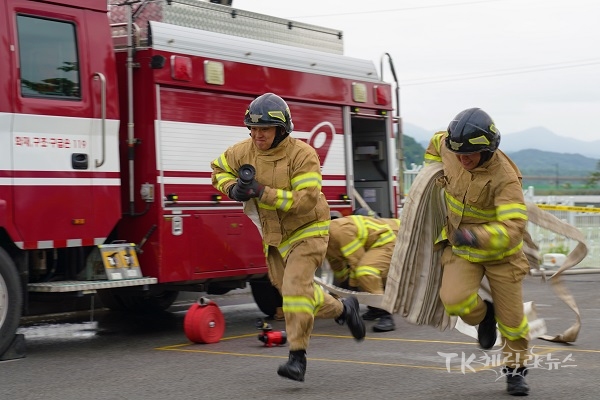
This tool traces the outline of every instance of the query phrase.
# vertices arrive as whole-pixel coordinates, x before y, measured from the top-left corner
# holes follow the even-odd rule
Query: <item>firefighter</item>
[[[385,219],[372,217],[376,214],[361,208],[355,211],[354,215],[333,219],[330,226],[330,238],[327,251],[327,259],[334,274],[334,279],[339,286],[360,290],[374,294],[383,294],[400,223],[399,219]],[[380,332],[395,331],[395,325],[392,315],[385,310],[369,306],[367,312],[362,315],[363,320],[379,320],[373,327],[373,331]]]
[[[507,392],[512,395],[527,395],[530,389],[525,381],[527,370],[525,363],[528,349],[528,323],[523,308],[522,281],[529,270],[529,264],[522,249],[524,234],[528,220],[521,183],[522,177],[519,170],[509,157],[498,149],[501,136],[491,117],[480,108],[470,108],[459,113],[450,123],[446,131],[436,133],[431,140],[425,154],[425,162],[443,162],[444,176],[437,181],[443,187],[447,210],[447,222],[436,242],[444,244],[441,260],[443,270],[440,297],[448,314],[458,316],[472,326],[478,325],[478,339],[481,349],[491,349],[496,341],[496,322],[502,337],[504,360],[503,372],[507,378]],[[492,301],[482,299],[478,293],[484,275],[489,282]]]
[[[330,219],[328,203],[321,191],[322,180],[318,155],[311,146],[288,135],[294,130],[289,106],[282,98],[272,93],[266,93],[253,100],[246,111],[244,123],[250,131],[250,138],[231,146],[219,157],[211,163],[213,186],[236,201],[244,202],[244,212],[252,218],[257,212],[271,282],[281,292],[283,300],[282,305],[290,349],[288,361],[278,367],[278,375],[297,381],[303,381],[306,370],[306,353],[315,318],[333,318],[339,324],[347,324],[354,338],[359,342],[365,337],[365,326],[359,314],[359,305],[356,297],[348,297],[341,300],[333,297],[314,282],[315,271],[324,261],[327,249]],[[251,165],[255,171],[255,178],[248,180],[247,170],[239,177],[240,167]]]

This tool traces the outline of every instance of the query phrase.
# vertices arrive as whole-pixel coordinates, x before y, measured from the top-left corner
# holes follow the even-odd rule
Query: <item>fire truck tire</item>
[[[282,306],[282,298],[279,292],[271,283],[268,279],[263,279],[261,280],[254,280],[250,281],[251,291],[255,302],[260,310],[270,318],[273,318],[276,313],[276,309]]]
[[[210,301],[204,304],[198,303],[192,304],[188,310],[184,318],[184,331],[188,339],[195,343],[215,343],[219,342],[223,335],[225,330],[225,320],[223,315],[216,303]]]
[[[0,248],[0,355],[4,354],[5,350],[11,345],[20,322],[22,312],[23,292],[16,266],[6,251]]]
[[[119,291],[112,289],[107,289],[98,292],[100,299],[105,306],[114,311],[118,311],[140,313],[155,313],[165,311],[174,303],[178,296],[179,292],[166,290],[158,292],[152,292],[144,294],[133,294]]]

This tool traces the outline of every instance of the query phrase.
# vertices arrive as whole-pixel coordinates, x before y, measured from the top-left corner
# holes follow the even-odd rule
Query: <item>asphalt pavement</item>
[[[209,297],[218,305],[225,318],[225,332],[219,343],[205,344],[191,343],[183,330],[184,317],[191,304],[199,297],[195,294],[184,296],[167,312],[153,316],[129,316],[103,310],[51,314],[26,318],[20,330],[26,337],[26,357],[0,363],[0,399],[58,399],[147,400],[182,399],[344,399],[503,399],[513,398],[505,393],[505,378],[500,375],[499,350],[481,351],[473,339],[455,330],[442,332],[430,327],[411,325],[395,314],[397,329],[384,334],[370,331],[375,322],[367,322],[367,338],[357,343],[346,328],[330,320],[317,320],[309,347],[306,380],[302,383],[279,378],[276,373],[278,365],[287,361],[288,345],[266,347],[258,338],[257,319],[264,317],[247,291],[236,291],[227,295]],[[527,378],[531,388],[530,399],[595,399],[599,397],[597,379],[600,362],[600,297],[598,293],[600,274],[564,276],[563,280],[576,301],[581,315],[581,332],[573,344],[560,344],[538,339],[531,340],[531,355],[537,362]],[[549,335],[559,335],[576,321],[575,313],[560,300],[549,283],[531,275],[525,282],[525,300],[535,302],[539,316],[544,319]],[[284,321],[268,321],[276,332],[285,329]]]

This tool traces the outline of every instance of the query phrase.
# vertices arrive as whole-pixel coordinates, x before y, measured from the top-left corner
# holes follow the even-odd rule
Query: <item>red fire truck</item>
[[[212,188],[210,163],[230,145],[249,135],[242,118],[251,100],[267,91],[277,93],[290,104],[295,128],[292,135],[314,146],[322,161],[323,189],[333,213],[349,214],[359,197],[385,217],[397,216],[397,191],[393,127],[398,118],[393,116],[392,85],[382,81],[373,62],[344,56],[341,31],[262,15],[200,0],[146,1],[66,0],[5,0],[0,3],[0,189],[0,356],[15,343],[20,322],[32,297],[96,293],[107,308],[134,311],[169,308],[180,290],[220,294],[249,284],[260,310],[271,316],[281,299],[268,282],[259,233],[238,204]]]

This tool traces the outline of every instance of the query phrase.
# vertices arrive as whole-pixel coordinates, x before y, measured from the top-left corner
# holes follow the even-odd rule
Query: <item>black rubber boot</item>
[[[505,367],[502,372],[506,375],[507,387],[507,391],[510,395],[515,396],[527,396],[529,393],[529,387],[525,380],[525,376],[527,375],[527,369],[523,367],[516,369]]]
[[[377,308],[369,306],[367,307],[368,311],[362,314],[362,319],[368,321],[372,321],[377,319],[388,314],[387,311]]]
[[[387,312],[383,311],[387,314],[382,316],[381,316],[378,322],[373,327],[373,331],[376,332],[387,332],[395,330],[395,323],[391,314]]]
[[[284,364],[280,365],[277,371],[278,375],[296,381],[303,382],[307,363],[306,358],[306,354],[305,350],[298,350],[296,351],[290,351],[288,361]]]
[[[479,323],[478,330],[478,341],[482,349],[491,349],[494,345],[496,341],[497,337],[496,326],[495,314],[493,305],[494,304],[487,300],[484,301],[487,307],[487,310],[484,319]]]
[[[339,324],[342,325],[345,323],[347,324],[354,338],[358,341],[363,340],[366,334],[366,331],[364,323],[360,316],[359,311],[359,304],[357,299],[353,296],[349,296],[349,297],[342,299],[343,309],[342,315],[334,320]]]

